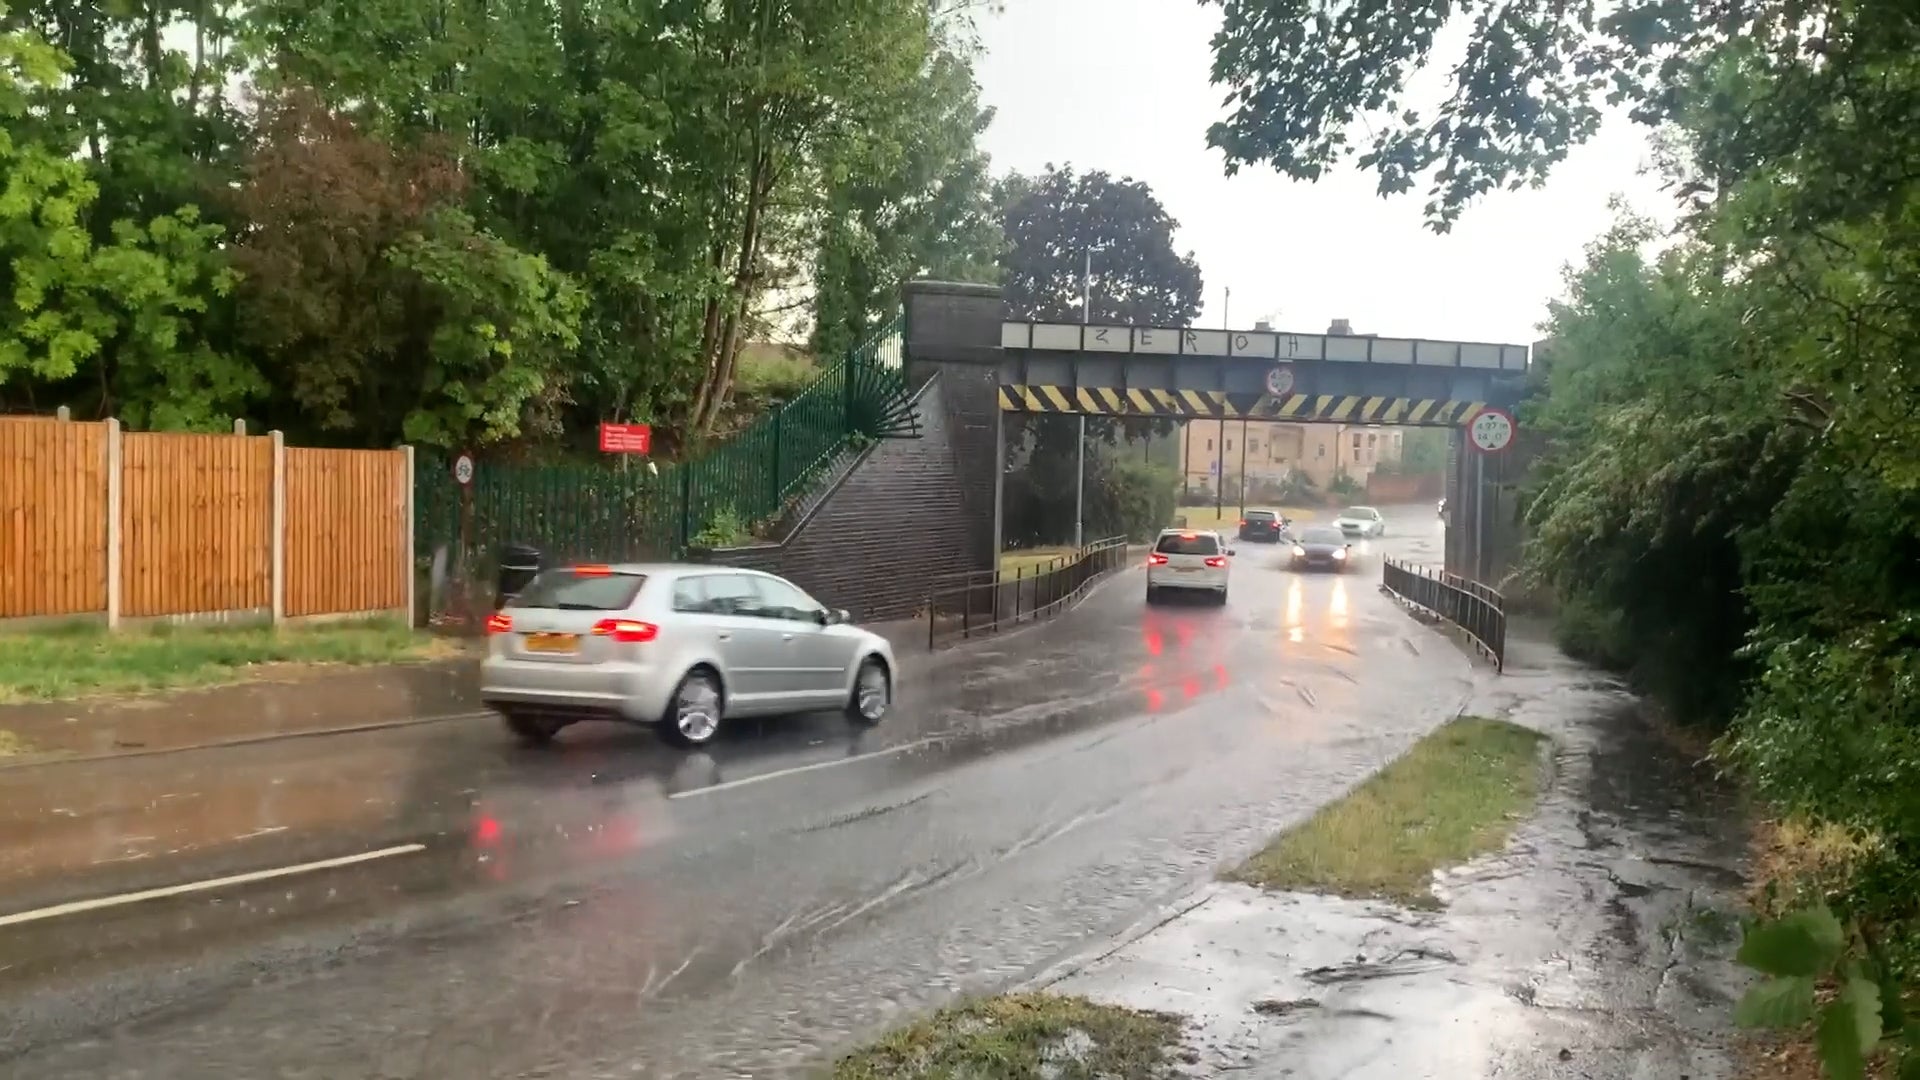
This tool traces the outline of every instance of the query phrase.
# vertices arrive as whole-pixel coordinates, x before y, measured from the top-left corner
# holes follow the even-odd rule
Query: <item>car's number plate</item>
[[[1175,567],[1176,572],[1184,574],[1197,572],[1202,568],[1190,566]]]
[[[563,633],[538,632],[527,634],[524,639],[525,648],[530,652],[555,653],[570,653],[576,651],[579,639],[577,634]]]

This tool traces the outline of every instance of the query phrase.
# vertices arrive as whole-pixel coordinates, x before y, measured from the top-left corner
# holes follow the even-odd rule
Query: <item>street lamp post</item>
[[[1084,546],[1084,494],[1086,431],[1086,418],[1084,412],[1077,416],[1075,512],[1074,548],[1078,549]],[[1092,255],[1097,248],[1089,245],[1084,254],[1082,312],[1083,325],[1090,325],[1090,296]]]

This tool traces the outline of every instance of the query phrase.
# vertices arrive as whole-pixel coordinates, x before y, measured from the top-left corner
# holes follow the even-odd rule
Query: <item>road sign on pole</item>
[[[1281,365],[1270,369],[1266,374],[1265,383],[1267,393],[1274,397],[1283,397],[1291,393],[1295,384],[1294,370],[1288,365]]]
[[[475,463],[470,453],[461,452],[453,461],[451,470],[454,480],[463,488],[468,487],[472,484],[475,473]]]
[[[1517,430],[1516,421],[1510,413],[1502,409],[1488,406],[1482,409],[1469,420],[1467,426],[1467,443],[1480,454],[1495,454],[1506,450],[1511,446]]]

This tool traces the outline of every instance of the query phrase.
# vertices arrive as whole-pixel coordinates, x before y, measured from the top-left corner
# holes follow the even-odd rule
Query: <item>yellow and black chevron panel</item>
[[[1183,417],[1423,426],[1449,426],[1463,423],[1485,404],[1477,401],[1356,395],[1244,395],[1213,391],[1144,389],[1076,388],[1051,385],[1000,385],[999,396],[1000,410],[1012,412]]]

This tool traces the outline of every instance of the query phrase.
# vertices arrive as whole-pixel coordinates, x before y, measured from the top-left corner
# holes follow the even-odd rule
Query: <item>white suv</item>
[[[1175,529],[1162,531],[1148,557],[1146,599],[1149,604],[1156,602],[1169,590],[1208,593],[1218,605],[1227,601],[1231,557],[1235,552],[1225,544],[1218,532]]]

